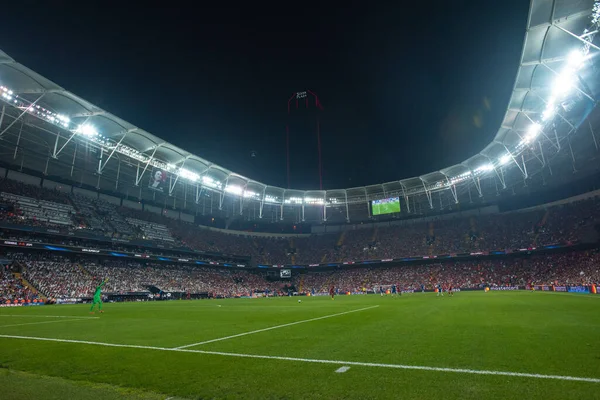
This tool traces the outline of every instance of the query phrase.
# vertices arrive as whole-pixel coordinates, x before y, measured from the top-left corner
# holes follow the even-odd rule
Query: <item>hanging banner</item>
[[[164,171],[158,168],[153,168],[149,181],[149,188],[163,193],[167,184],[167,172]]]

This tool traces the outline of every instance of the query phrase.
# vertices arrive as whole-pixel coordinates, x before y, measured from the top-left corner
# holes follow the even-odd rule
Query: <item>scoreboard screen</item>
[[[390,198],[378,200],[372,200],[372,214],[375,216],[384,214],[397,213],[401,212],[400,205],[400,201],[399,197],[393,197],[395,198]]]
[[[292,274],[290,269],[284,269],[280,270],[280,278],[291,278]]]

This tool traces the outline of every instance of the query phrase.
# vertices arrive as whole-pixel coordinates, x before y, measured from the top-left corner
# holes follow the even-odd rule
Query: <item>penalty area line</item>
[[[239,337],[263,332],[295,325],[310,322],[334,317],[348,314],[361,311],[367,310],[379,307],[379,305],[372,306],[363,308],[329,315],[283,324],[257,330],[251,331],[229,336],[208,340],[178,347],[175,349],[185,349],[191,347],[202,345],[215,342],[222,341]]]
[[[557,375],[551,375],[489,370],[479,370],[459,368],[436,367],[411,365],[377,363],[333,360],[313,359],[277,356],[234,353],[200,350],[171,348],[137,345],[116,344],[110,343],[64,339],[9,335],[0,335],[0,338],[26,340],[45,341],[52,342],[82,344],[108,347],[140,349],[171,352],[190,353],[230,357],[287,361],[345,366],[374,367],[381,368],[451,373],[504,376],[524,378],[543,379],[567,381],[573,381],[593,383],[600,383],[600,378],[580,377]]]

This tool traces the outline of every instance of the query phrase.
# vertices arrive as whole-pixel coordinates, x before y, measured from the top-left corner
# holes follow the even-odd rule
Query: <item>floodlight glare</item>
[[[580,68],[585,60],[585,55],[579,50],[573,50],[569,55],[567,59],[567,62],[569,66],[576,69]]]
[[[90,137],[97,136],[98,134],[97,130],[91,125],[87,124],[83,124],[85,125],[81,125],[77,128],[76,132],[84,135]]]
[[[542,114],[542,119],[545,121],[547,121],[553,118],[555,114],[555,109],[553,108],[547,108]]]
[[[228,185],[225,189],[225,191],[236,195],[242,195],[243,191],[242,187],[241,187],[237,185]]]
[[[504,165],[510,161],[512,157],[511,156],[510,154],[506,154],[502,156],[499,161],[500,163],[500,165]]]
[[[569,72],[562,72],[557,78],[554,82],[553,88],[555,93],[563,95],[569,92],[574,85],[575,81],[574,77]]]
[[[199,179],[199,175],[193,172],[183,168],[180,168],[178,172],[178,173],[180,176],[193,182],[195,182]]]
[[[476,169],[477,172],[484,172],[493,170],[494,168],[492,164],[484,164]]]
[[[541,125],[537,123],[533,123],[533,124],[529,126],[527,133],[525,136],[524,141],[526,143],[528,143],[534,140],[539,134],[541,130]]]

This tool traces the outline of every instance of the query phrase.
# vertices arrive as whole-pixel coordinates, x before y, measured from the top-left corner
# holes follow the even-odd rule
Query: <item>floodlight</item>
[[[563,95],[569,92],[575,83],[575,78],[571,73],[567,72],[563,72],[558,76],[554,82],[553,87],[554,92],[558,94],[562,94]]]
[[[88,124],[83,124],[85,125],[81,125],[77,128],[76,132],[82,134],[86,136],[91,137],[98,135],[97,131],[93,126]]]
[[[476,172],[483,172],[490,171],[494,169],[494,166],[491,164],[484,164],[476,169]]]
[[[199,179],[199,175],[193,172],[183,168],[180,168],[178,172],[178,174],[182,177],[191,181],[195,182]],[[174,167],[175,166],[169,165],[170,167]]]
[[[512,158],[513,157],[509,154],[506,154],[502,156],[499,161],[500,163],[500,165],[504,165],[509,162]]]
[[[242,195],[243,191],[242,187],[241,187],[237,185],[228,185],[225,189],[226,192],[237,195]]]
[[[581,50],[573,50],[569,55],[567,59],[567,62],[570,67],[577,69],[581,67],[586,58],[584,54],[583,54]]]
[[[534,140],[539,134],[541,130],[541,125],[537,123],[534,123],[528,127],[528,131],[523,140],[526,144]]]

